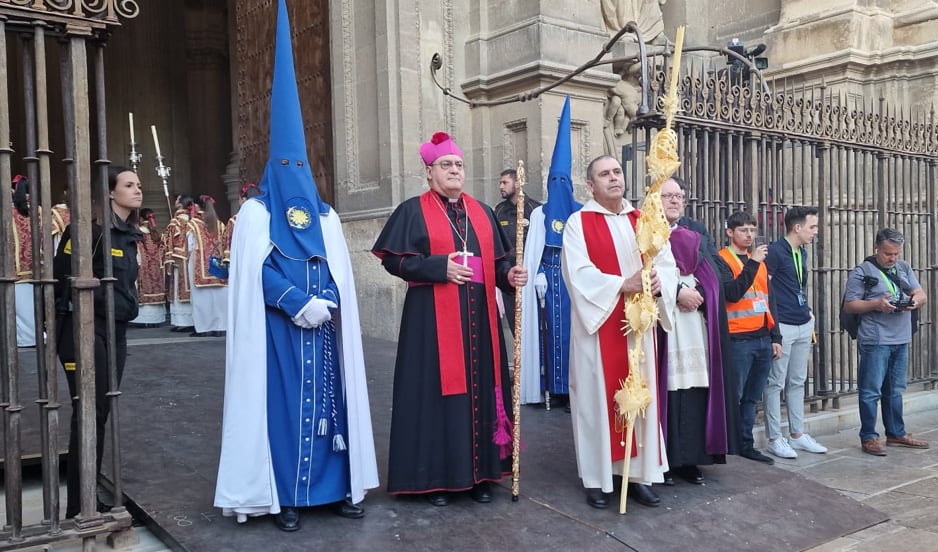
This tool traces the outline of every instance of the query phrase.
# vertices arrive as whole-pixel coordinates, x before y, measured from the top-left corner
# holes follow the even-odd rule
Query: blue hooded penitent
[[[574,200],[571,175],[572,157],[570,134],[570,99],[567,95],[562,111],[559,123],[556,141],[548,176],[548,198],[546,203],[543,207],[546,227],[545,243],[547,247],[561,247],[564,227],[567,219],[574,212],[580,209],[582,205]]]
[[[265,205],[270,214],[270,240],[283,255],[293,259],[326,258],[326,254],[319,217],[329,212],[330,207],[321,200],[309,164],[302,116],[296,82],[289,20],[284,0],[279,0],[270,113],[270,133],[269,156],[260,185],[262,193],[257,199]]]

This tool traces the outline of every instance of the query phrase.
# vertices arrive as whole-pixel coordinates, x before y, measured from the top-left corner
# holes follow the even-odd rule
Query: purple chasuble
[[[707,454],[715,455],[726,454],[728,449],[723,374],[723,368],[719,319],[720,299],[719,292],[720,280],[710,263],[700,255],[701,235],[680,225],[672,229],[669,241],[674,258],[681,274],[693,274],[699,283],[704,297],[704,315],[707,322],[708,364],[709,386],[706,417],[706,427],[705,446]],[[658,356],[661,361],[659,368],[659,390],[660,412],[667,412],[668,394],[667,367],[667,342],[659,344],[660,350],[665,351]],[[663,416],[661,422],[663,432],[667,436],[667,416]]]

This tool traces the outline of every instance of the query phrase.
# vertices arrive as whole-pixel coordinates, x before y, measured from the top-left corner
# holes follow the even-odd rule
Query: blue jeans
[[[881,402],[884,428],[887,437],[901,437],[906,435],[903,418],[903,410],[902,393],[906,388],[908,361],[908,344],[894,345],[874,345],[860,343],[859,347],[860,361],[858,369],[859,410],[861,422],[860,435],[861,442],[880,437],[876,431],[877,411],[877,401]]]
[[[738,376],[738,384],[740,417],[740,449],[745,450],[754,446],[753,430],[757,402],[761,400],[772,364],[772,344],[769,336],[759,338],[739,340],[731,339],[732,345],[732,357],[735,364]]]

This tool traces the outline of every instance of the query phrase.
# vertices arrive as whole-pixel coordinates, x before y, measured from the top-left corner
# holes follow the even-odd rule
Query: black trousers
[[[80,511],[79,462],[79,407],[77,374],[74,366],[76,355],[74,337],[73,316],[67,315],[59,321],[58,345],[57,349],[59,358],[65,368],[65,373],[73,408],[70,425],[69,446],[67,460],[67,495],[66,518],[75,517]],[[110,402],[107,396],[108,390],[108,380],[107,359],[108,343],[105,318],[94,317],[94,362],[96,418],[96,480],[100,473],[104,449],[106,424],[110,410]],[[115,340],[118,387],[122,378],[127,354],[126,330],[127,322],[115,322]]]

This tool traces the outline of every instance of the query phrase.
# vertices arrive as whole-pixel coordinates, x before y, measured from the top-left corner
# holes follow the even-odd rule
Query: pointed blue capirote
[[[290,23],[284,0],[279,0],[278,16],[275,39],[275,52],[270,111],[270,158],[280,157],[307,161],[306,143],[298,91],[296,82]]]
[[[271,95],[269,157],[259,186],[262,193],[257,199],[265,205],[270,214],[270,237],[272,244],[286,256],[293,259],[326,258],[319,216],[328,214],[330,207],[321,201],[312,173],[308,157],[301,109],[296,81],[290,25],[285,0],[279,0],[278,5],[274,66]]]
[[[568,217],[583,206],[574,200],[571,174],[572,164],[571,132],[570,119],[570,100],[567,96],[561,113],[556,140],[548,176],[548,198],[543,208],[545,217],[546,232],[545,239],[545,247],[562,247],[562,233]]]

